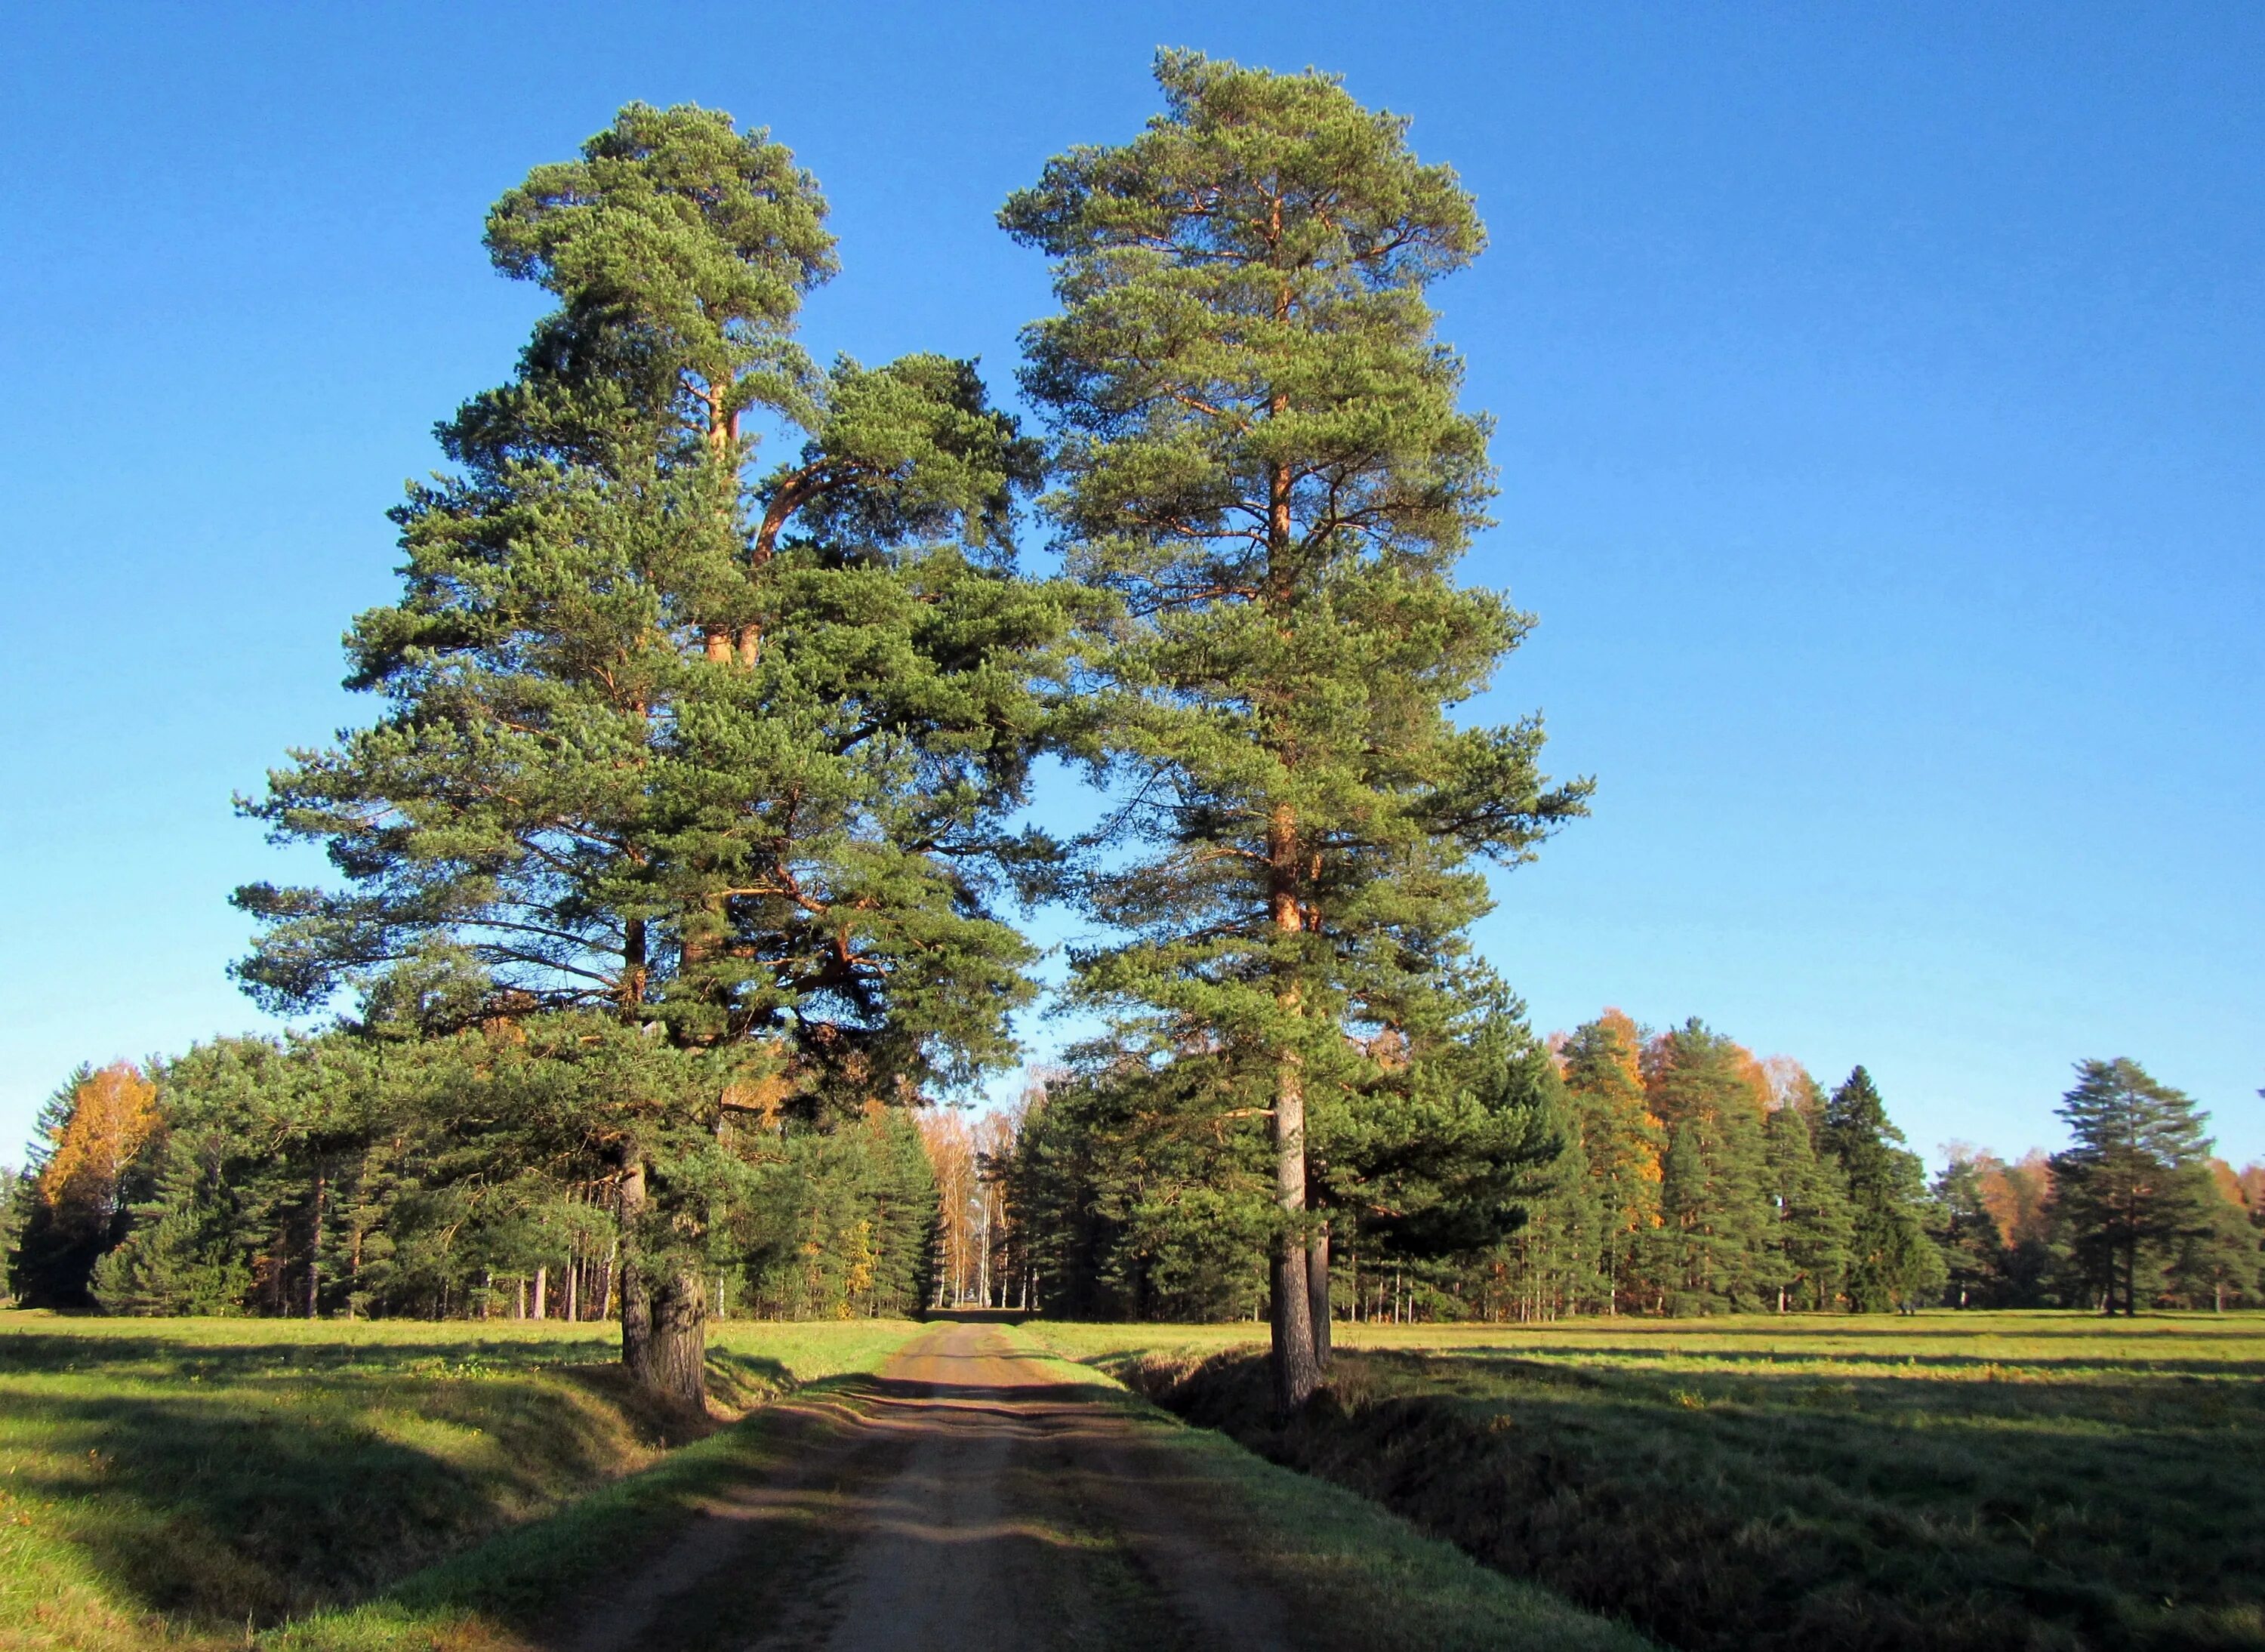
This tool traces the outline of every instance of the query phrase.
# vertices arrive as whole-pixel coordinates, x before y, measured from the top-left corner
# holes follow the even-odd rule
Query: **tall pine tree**
[[[1601,1017],[1576,1030],[1558,1051],[1569,1109],[1581,1139],[1602,1223],[1599,1262],[1605,1311],[1617,1314],[1624,1293],[1634,1286],[1646,1248],[1654,1242],[1660,1219],[1660,1188],[1666,1136],[1649,1110],[1641,1071],[1642,1032],[1626,1015],[1609,1008]]]
[[[1017,803],[1040,712],[1030,683],[1066,621],[1058,595],[1014,579],[1002,531],[1036,458],[965,363],[917,355],[878,369],[814,367],[792,339],[800,299],[834,269],[823,199],[785,149],[710,110],[630,106],[573,161],[538,168],[489,215],[487,243],[499,268],[554,295],[510,384],[470,400],[440,432],[453,473],[413,489],[396,514],[406,555],[402,600],[361,616],[349,640],[356,686],[387,697],[381,720],[273,775],[256,812],[283,839],[322,842],[348,885],[341,891],[247,887],[237,899],[268,925],[242,978],[266,1002],[304,1008],[345,984],[366,990],[368,1018],[443,1026],[560,1011],[606,1017],[654,1046],[651,1056],[594,1030],[589,1133],[612,1156],[624,1229],[623,1359],[640,1383],[689,1404],[700,1399],[704,1286],[714,1264],[703,1212],[720,1175],[717,1117],[753,1088],[783,1084],[804,1109],[841,1115],[969,1076],[1009,1053],[1006,1013],[1026,995],[1027,944],[991,911],[1004,814]],[[799,451],[761,471],[754,425],[766,417],[802,433]]]
[[[1460,363],[1435,337],[1425,287],[1477,253],[1483,236],[1470,199],[1448,169],[1417,161],[1402,119],[1364,109],[1329,76],[1276,74],[1168,50],[1155,64],[1167,108],[1131,143],[1071,150],[1001,209],[1004,227],[1053,259],[1061,313],[1027,330],[1025,391],[1052,423],[1059,485],[1046,502],[1074,577],[1121,600],[1125,616],[1092,655],[1095,719],[1083,753],[1118,788],[1118,857],[1090,877],[1086,899],[1114,937],[1075,959],[1085,1000],[1160,1022],[1169,1041],[1222,1050],[1234,1101],[1270,1117],[1277,1212],[1270,1270],[1277,1402],[1295,1409],[1317,1384],[1316,1304],[1327,1313],[1328,1234],[1307,1212],[1308,1107],[1364,1080],[1379,1033],[1418,1014],[1487,895],[1471,855],[1517,863],[1554,825],[1582,811],[1585,786],[1550,789],[1539,773],[1540,724],[1460,730],[1446,712],[1479,690],[1531,622],[1494,593],[1457,587],[1451,574],[1491,491],[1484,421],[1458,408]]]
[[[2057,1110],[2068,1125],[2073,1142],[2051,1160],[2053,1201],[2077,1270],[2106,1312],[2134,1315],[2143,1297],[2151,1299],[2181,1248],[2206,1241],[2217,1225],[2209,1163],[2211,1145],[2191,1097],[2153,1079],[2135,1060],[2121,1059],[2078,1063],[2078,1079]]]
[[[1764,1140],[1765,1099],[1750,1052],[1694,1018],[1651,1041],[1645,1063],[1649,1105],[1670,1133],[1661,1190],[1663,1265],[1656,1281],[1671,1312],[1756,1309],[1775,1299],[1781,1262],[1769,1245],[1774,1216],[1769,1197]]]

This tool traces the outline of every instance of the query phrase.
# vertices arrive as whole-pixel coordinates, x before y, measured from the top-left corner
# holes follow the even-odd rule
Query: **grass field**
[[[606,1325],[68,1319],[0,1312],[0,1649],[243,1645],[247,1628],[365,1595],[410,1571],[655,1461],[670,1443],[670,1423],[634,1405],[617,1377],[615,1329]],[[734,1408],[831,1374],[870,1368],[918,1328],[903,1321],[836,1324],[724,1323],[711,1331],[710,1384]]]
[[[1031,1326],[1057,1350],[1119,1372],[1193,1419],[1218,1425],[1281,1460],[1367,1492],[1500,1568],[1538,1580],[1693,1652],[1733,1648],[2265,1648],[2265,1316],[2158,1316],[2115,1324],[2083,1315],[1939,1314],[1913,1318],[1580,1321],[1529,1328],[1345,1327],[1329,1400],[1291,1430],[1266,1419],[1260,1327]]]
[[[2124,1324],[2072,1314],[1934,1314],[1915,1318],[1582,1321],[1540,1327],[1347,1327],[1326,1399],[1288,1430],[1266,1417],[1262,1327],[1025,1326],[1024,1334],[1065,1357],[1098,1366],[1275,1458],[1373,1497],[1489,1563],[1686,1648],[2265,1648],[2265,1316],[2155,1316]],[[302,1627],[260,1643],[325,1648],[444,1644],[436,1634],[519,1593],[553,1599],[592,1565],[680,1519],[715,1485],[772,1471],[768,1426],[731,1430],[666,1455],[666,1423],[628,1402],[608,1326],[74,1320],[0,1314],[0,1648],[220,1648],[288,1618]],[[874,1365],[916,1328],[859,1323],[717,1327],[712,1379],[736,1404]],[[1362,1532],[1329,1537],[1315,1554],[1362,1553],[1411,1588],[1448,1587]],[[1286,1509],[1321,1518],[1286,1480],[1258,1487]]]

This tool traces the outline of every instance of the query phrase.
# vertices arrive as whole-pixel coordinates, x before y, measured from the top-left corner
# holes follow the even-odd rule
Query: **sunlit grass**
[[[100,1320],[0,1313],[0,1648],[123,1648],[169,1643],[241,1643],[244,1627],[358,1596],[499,1529],[550,1511],[578,1494],[653,1462],[666,1444],[670,1422],[637,1406],[617,1379],[615,1328],[543,1322],[416,1323],[236,1320]],[[901,1321],[812,1325],[728,1322],[710,1335],[712,1386],[733,1408],[836,1372],[867,1368],[917,1328]]]

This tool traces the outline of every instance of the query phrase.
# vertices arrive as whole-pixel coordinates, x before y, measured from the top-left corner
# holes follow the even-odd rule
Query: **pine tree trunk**
[[[345,1316],[350,1321],[356,1318],[355,1298],[358,1293],[364,1230],[358,1221],[353,1230],[349,1254],[347,1291]]]
[[[654,1279],[646,1265],[638,1229],[646,1203],[646,1174],[643,1159],[632,1145],[624,1143],[620,1154],[621,1288],[623,1308],[622,1361],[635,1385],[684,1410],[704,1410],[704,1343],[705,1305],[702,1284],[696,1275],[680,1274]]]
[[[1319,1385],[1307,1239],[1303,1230],[1307,1207],[1305,1121],[1302,1058],[1293,1046],[1276,1052],[1276,1091],[1271,1136],[1276,1155],[1276,1190],[1280,1225],[1272,1247],[1271,1350],[1274,1398],[1278,1414],[1286,1417],[1302,1409]],[[1297,838],[1295,820],[1287,807],[1277,808],[1270,826],[1268,848],[1271,867],[1271,915],[1278,931],[1294,934],[1304,928],[1304,916],[1296,899]],[[1277,999],[1288,1015],[1296,1016],[1301,1008],[1296,980],[1285,980]]]
[[[543,1264],[538,1266],[535,1278],[533,1317],[540,1321],[548,1318],[547,1277],[548,1274],[547,1264]]]
[[[707,1314],[703,1284],[697,1274],[683,1273],[659,1281],[648,1280],[640,1269],[625,1265],[623,1276],[623,1362],[634,1384],[684,1411],[704,1412],[704,1329]]]
[[[1329,1263],[1330,1236],[1326,1224],[1317,1228],[1309,1242],[1307,1255],[1309,1314],[1315,1366],[1322,1372],[1330,1367],[1332,1335]]]
[[[319,1172],[314,1180],[306,1316],[311,1320],[317,1316],[320,1277],[320,1254],[324,1237],[324,1214],[325,1179]]]
[[[1274,1397],[1278,1412],[1286,1417],[1302,1409],[1319,1385],[1313,1328],[1307,1243],[1298,1231],[1305,1212],[1304,1116],[1301,1067],[1294,1052],[1280,1059],[1272,1127],[1276,1160],[1278,1207],[1283,1222],[1272,1245],[1271,1340]]]

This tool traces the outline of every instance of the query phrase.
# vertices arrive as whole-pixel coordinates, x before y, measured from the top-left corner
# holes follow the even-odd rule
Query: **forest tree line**
[[[1526,1153],[1497,1154],[1501,1181],[1474,1187],[1449,1139],[1380,1140],[1350,1118],[1319,1118],[1312,1143],[1317,1200],[1337,1230],[1332,1297],[1343,1318],[1545,1320],[1572,1314],[1888,1311],[1926,1307],[2220,1308],[2260,1302],[2265,1165],[2238,1172],[2214,1154],[2195,1103],[2126,1060],[2083,1062],[2060,1107],[2072,1145],[2013,1162],[1956,1144],[1931,1181],[1862,1066],[1830,1092],[1795,1061],[1754,1054],[1696,1021],[1654,1033],[1613,1009],[1569,1034],[1538,1042],[1515,1019],[1488,1030],[1481,1085],[1523,1134]],[[1172,1076],[1103,1059],[1087,1070],[1059,1076],[1023,1113],[1011,1146],[987,1161],[1003,1195],[1009,1272],[1035,1277],[1047,1310],[1091,1316],[1210,1320],[1262,1313],[1268,1284],[1251,1243],[1267,1224],[1264,1135],[1246,1123],[1210,1135]]]
[[[618,1166],[591,1150],[584,1117],[592,1052],[549,1044],[541,1024],[430,1038],[385,1041],[343,1032],[287,1040],[224,1038],[142,1071],[125,1062],[76,1074],[49,1103],[6,1216],[10,1289],[23,1304],[123,1313],[608,1321],[621,1315],[622,1208]],[[725,1117],[700,1196],[711,1233],[703,1283],[718,1316],[806,1319],[907,1315],[923,1306],[937,1229],[937,1189],[919,1132],[905,1111],[872,1105],[820,1128],[757,1097]],[[651,1077],[650,1052],[629,1052]]]
[[[1538,1321],[1574,1314],[1890,1311],[1904,1307],[2221,1308],[2259,1302],[2265,1164],[2238,1171],[2211,1153],[2193,1103],[2128,1062],[2087,1062],[2062,1106],[2075,1141],[2012,1161],[1955,1143],[1930,1181],[1861,1066],[1831,1093],[1788,1058],[1763,1059],[1695,1022],[1657,1033],[1614,1012],[1537,1044],[1514,1022],[1482,1031],[1475,1055],[1526,1151],[1497,1157],[1504,1180],[1468,1186],[1452,1140],[1377,1146],[1320,1115],[1312,1153],[1340,1235],[1331,1300],[1340,1319]],[[27,1175],[0,1186],[0,1227],[11,1294],[26,1304],[129,1313],[607,1321],[618,1311],[619,1209],[610,1167],[559,1121],[559,1059],[513,1030],[391,1043],[334,1034],[288,1041],[222,1039],[172,1061],[81,1069],[43,1110]],[[726,1121],[739,1171],[709,1215],[725,1234],[708,1286],[718,1317],[849,1318],[974,1306],[1089,1317],[1208,1321],[1264,1316],[1270,1193],[1262,1129],[1213,1130],[1152,1076],[1103,1067],[1046,1072],[1010,1110],[867,1108],[825,1130],[758,1108]]]

